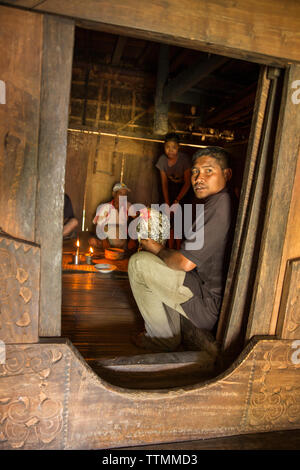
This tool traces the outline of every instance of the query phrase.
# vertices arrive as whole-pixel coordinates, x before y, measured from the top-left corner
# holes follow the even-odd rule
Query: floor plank
[[[86,360],[92,360],[139,354],[141,351],[137,349],[131,341],[131,335],[136,333],[143,328],[143,322],[133,299],[128,279],[99,278],[99,273],[74,273],[62,274],[62,336],[69,338]]]

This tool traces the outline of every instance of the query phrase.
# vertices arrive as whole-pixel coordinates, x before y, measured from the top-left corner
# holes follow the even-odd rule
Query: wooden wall
[[[81,230],[82,224],[82,219],[85,197],[85,190],[87,182],[87,176],[89,157],[91,150],[91,145],[93,140],[93,136],[88,134],[83,134],[68,132],[66,168],[65,181],[65,191],[71,199],[74,213],[79,222],[78,230]]]
[[[300,249],[300,188],[299,184],[300,180],[300,151],[298,151],[298,162],[295,177],[293,191],[288,220],[283,251],[277,285],[276,294],[270,329],[270,334],[276,334],[285,339],[299,337],[300,333],[300,311],[299,304],[300,290],[299,271]]]
[[[98,135],[79,132],[69,132],[66,170],[65,185],[66,191],[71,197],[75,214],[79,218],[81,226],[83,208],[85,208],[85,224],[84,229],[95,230],[92,222],[97,206],[101,203],[111,200],[113,184],[122,179],[131,190],[128,197],[129,202],[149,205],[160,202],[160,180],[159,171],[155,168],[155,164],[163,151],[163,144],[159,142],[154,142],[103,135]],[[182,147],[182,151],[190,155],[197,149],[190,147]]]
[[[0,11],[0,53],[1,80],[5,83],[6,95],[4,101],[0,106],[0,228],[12,238],[18,238],[27,243],[34,243],[40,246],[40,271],[38,275],[40,288],[39,303],[39,336],[60,335],[61,297],[61,262],[63,207],[63,196],[65,167],[69,95],[71,75],[73,36],[73,22],[69,20],[1,6]]]
[[[35,229],[36,215],[35,211],[38,173],[38,152],[41,70],[43,20],[41,15],[2,7],[0,13],[0,66],[1,74],[0,78],[5,84],[6,95],[5,104],[0,104],[0,226],[2,230],[15,237],[23,238],[30,241],[35,241]],[[28,32],[27,36],[23,35],[24,30]]]

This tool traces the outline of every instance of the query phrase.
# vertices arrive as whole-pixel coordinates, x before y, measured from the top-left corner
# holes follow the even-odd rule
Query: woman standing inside
[[[163,198],[165,203],[171,206],[174,204],[180,204],[183,213],[183,208],[184,202],[187,202],[185,198],[191,185],[191,178],[190,169],[191,165],[189,157],[179,150],[179,139],[176,133],[170,133],[166,135],[164,145],[164,154],[160,156],[156,166],[160,171]],[[171,233],[169,243],[169,248],[173,248],[174,244],[174,223],[172,223]],[[176,239],[176,248],[180,249],[181,239]]]

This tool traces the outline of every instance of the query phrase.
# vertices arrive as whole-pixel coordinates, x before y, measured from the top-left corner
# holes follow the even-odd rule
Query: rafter
[[[114,50],[111,62],[112,65],[119,65],[123,52],[125,46],[127,41],[127,38],[122,36],[118,36],[117,42]]]
[[[224,57],[217,56],[213,56],[206,61],[202,61],[198,63],[187,68],[184,72],[180,73],[177,77],[170,81],[166,87],[165,85],[163,96],[163,101],[168,102],[174,101],[181,95],[185,92],[189,90],[198,83],[205,77],[223,65],[228,59]]]

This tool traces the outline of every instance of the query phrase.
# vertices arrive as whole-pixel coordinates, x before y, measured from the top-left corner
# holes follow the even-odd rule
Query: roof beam
[[[119,65],[123,52],[125,45],[127,41],[127,38],[123,36],[119,36],[114,50],[111,62],[112,65]]]
[[[187,49],[182,49],[176,56],[172,61],[170,64],[170,73],[171,73],[175,72],[178,67],[183,63],[187,56],[189,52],[189,50]]]
[[[235,99],[233,98],[229,106],[228,102],[221,105],[218,109],[214,110],[211,114],[207,116],[207,124],[211,126],[215,125],[227,119],[230,119],[233,115],[238,113],[242,110],[247,109],[251,110],[254,104],[256,94],[257,82],[251,84],[248,88],[241,93],[238,93]]]
[[[168,119],[169,103],[164,101],[163,96],[164,86],[167,80],[169,72],[169,46],[161,43],[160,47],[158,61],[157,79],[156,90],[155,102],[154,125],[154,133],[159,134],[166,134],[168,131]]]
[[[180,73],[177,77],[170,81],[164,88],[163,97],[163,101],[168,102],[176,101],[177,98],[185,92],[189,90],[207,76],[223,65],[229,58],[218,56],[212,56],[206,61],[202,61],[198,63],[187,68],[184,72]]]

